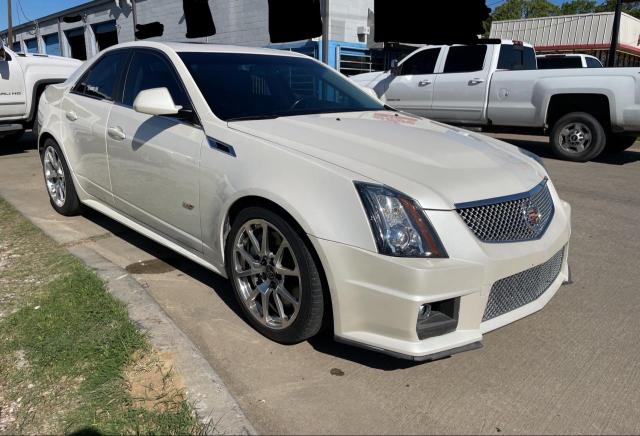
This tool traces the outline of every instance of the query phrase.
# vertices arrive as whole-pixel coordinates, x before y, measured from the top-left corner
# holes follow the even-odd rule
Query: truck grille
[[[531,191],[497,199],[460,204],[456,205],[459,215],[480,241],[490,243],[518,242],[539,239],[545,232],[553,217],[555,211],[552,197],[546,179]]]
[[[540,265],[500,280],[494,283],[490,292],[489,300],[483,316],[483,322],[494,318],[516,309],[536,300],[548,289],[558,276],[561,270],[563,262],[565,249],[563,248],[548,261]]]

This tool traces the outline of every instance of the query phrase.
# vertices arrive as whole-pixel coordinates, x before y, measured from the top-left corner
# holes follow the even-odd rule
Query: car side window
[[[474,72],[483,70],[487,51],[487,45],[470,45],[468,46],[456,46],[450,47],[447,57],[443,73],[457,73]]]
[[[402,63],[400,75],[418,75],[433,74],[434,72],[441,49],[439,48],[432,49],[426,49],[415,54]]]
[[[121,76],[122,69],[128,57],[129,53],[125,51],[119,51],[114,53],[109,53],[95,63],[90,69],[78,82],[73,89],[73,92],[94,98],[113,101],[113,96]]]
[[[173,68],[163,56],[149,51],[135,52],[130,64],[126,78],[121,103],[127,106],[133,106],[135,99],[141,91],[163,87],[168,89],[175,104],[180,106],[184,109],[191,109],[190,101],[183,87],[181,82]]]
[[[597,59],[588,57],[586,58],[587,68],[602,68],[602,63]]]

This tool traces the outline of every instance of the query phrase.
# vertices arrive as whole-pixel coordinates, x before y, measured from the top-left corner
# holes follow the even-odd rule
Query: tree
[[[548,16],[559,15],[561,11],[559,7],[547,0],[508,0],[496,8],[491,17],[495,21],[529,18],[545,17]]]
[[[594,0],[573,0],[565,2],[561,6],[561,13],[564,15],[573,15],[591,13],[595,12],[597,7],[597,2]]]
[[[640,1],[635,1],[637,2],[625,3],[623,5],[623,12],[631,15],[637,17],[635,18],[640,18]],[[617,0],[606,0],[595,8],[595,12],[608,12],[615,11]]]

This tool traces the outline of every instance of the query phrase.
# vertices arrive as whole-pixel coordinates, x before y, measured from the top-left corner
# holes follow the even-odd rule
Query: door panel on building
[[[178,243],[194,250],[202,251],[198,176],[201,147],[206,143],[206,137],[202,128],[178,116],[153,116],[137,112],[131,107],[140,91],[166,86],[172,96],[175,104],[191,111],[191,103],[173,67],[161,54],[146,49],[134,52],[120,101],[114,107],[109,116],[107,142],[110,172],[116,208],[131,217],[163,234]]]
[[[414,54],[403,62],[399,67],[398,73],[392,77],[387,90],[382,97],[390,106],[422,116],[429,116],[433,99],[433,85],[435,81],[435,75],[434,73],[441,50],[440,48],[433,48],[423,50]]]
[[[69,46],[70,52],[71,57],[80,60],[87,60],[87,50],[85,38],[85,32],[83,27],[74,29],[65,32],[67,42]]]
[[[70,161],[75,163],[73,169],[82,188],[88,193],[109,204],[113,203],[112,199],[105,140],[108,117],[113,105],[113,98],[129,56],[129,50],[122,50],[108,54],[98,61],[94,65],[78,82],[72,91],[65,96],[61,104],[64,115],[63,121],[66,125],[63,131],[68,136],[61,138],[64,142],[66,151],[72,155]]]
[[[435,81],[433,103],[431,115],[434,119],[450,122],[461,123],[478,123],[482,121],[489,82],[489,60],[492,53],[490,47],[486,45],[467,45],[449,47],[442,73],[438,75]]]

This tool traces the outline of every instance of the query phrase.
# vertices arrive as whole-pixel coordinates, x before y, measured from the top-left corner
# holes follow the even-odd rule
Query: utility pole
[[[13,34],[12,13],[12,0],[7,0],[8,4],[8,29],[7,40],[7,44],[11,49],[13,45]]]
[[[134,40],[138,39],[136,35],[138,22],[137,19],[137,11],[136,0],[131,0],[132,16],[133,24],[134,36]]]
[[[616,63],[617,51],[619,39],[621,18],[623,0],[617,0],[614,18],[612,33],[612,37],[610,49],[608,58],[607,67],[615,67]]]
[[[329,0],[324,0],[324,5],[322,13],[323,32],[322,41],[322,62],[328,65],[329,63],[329,32],[330,28],[329,17]]]

